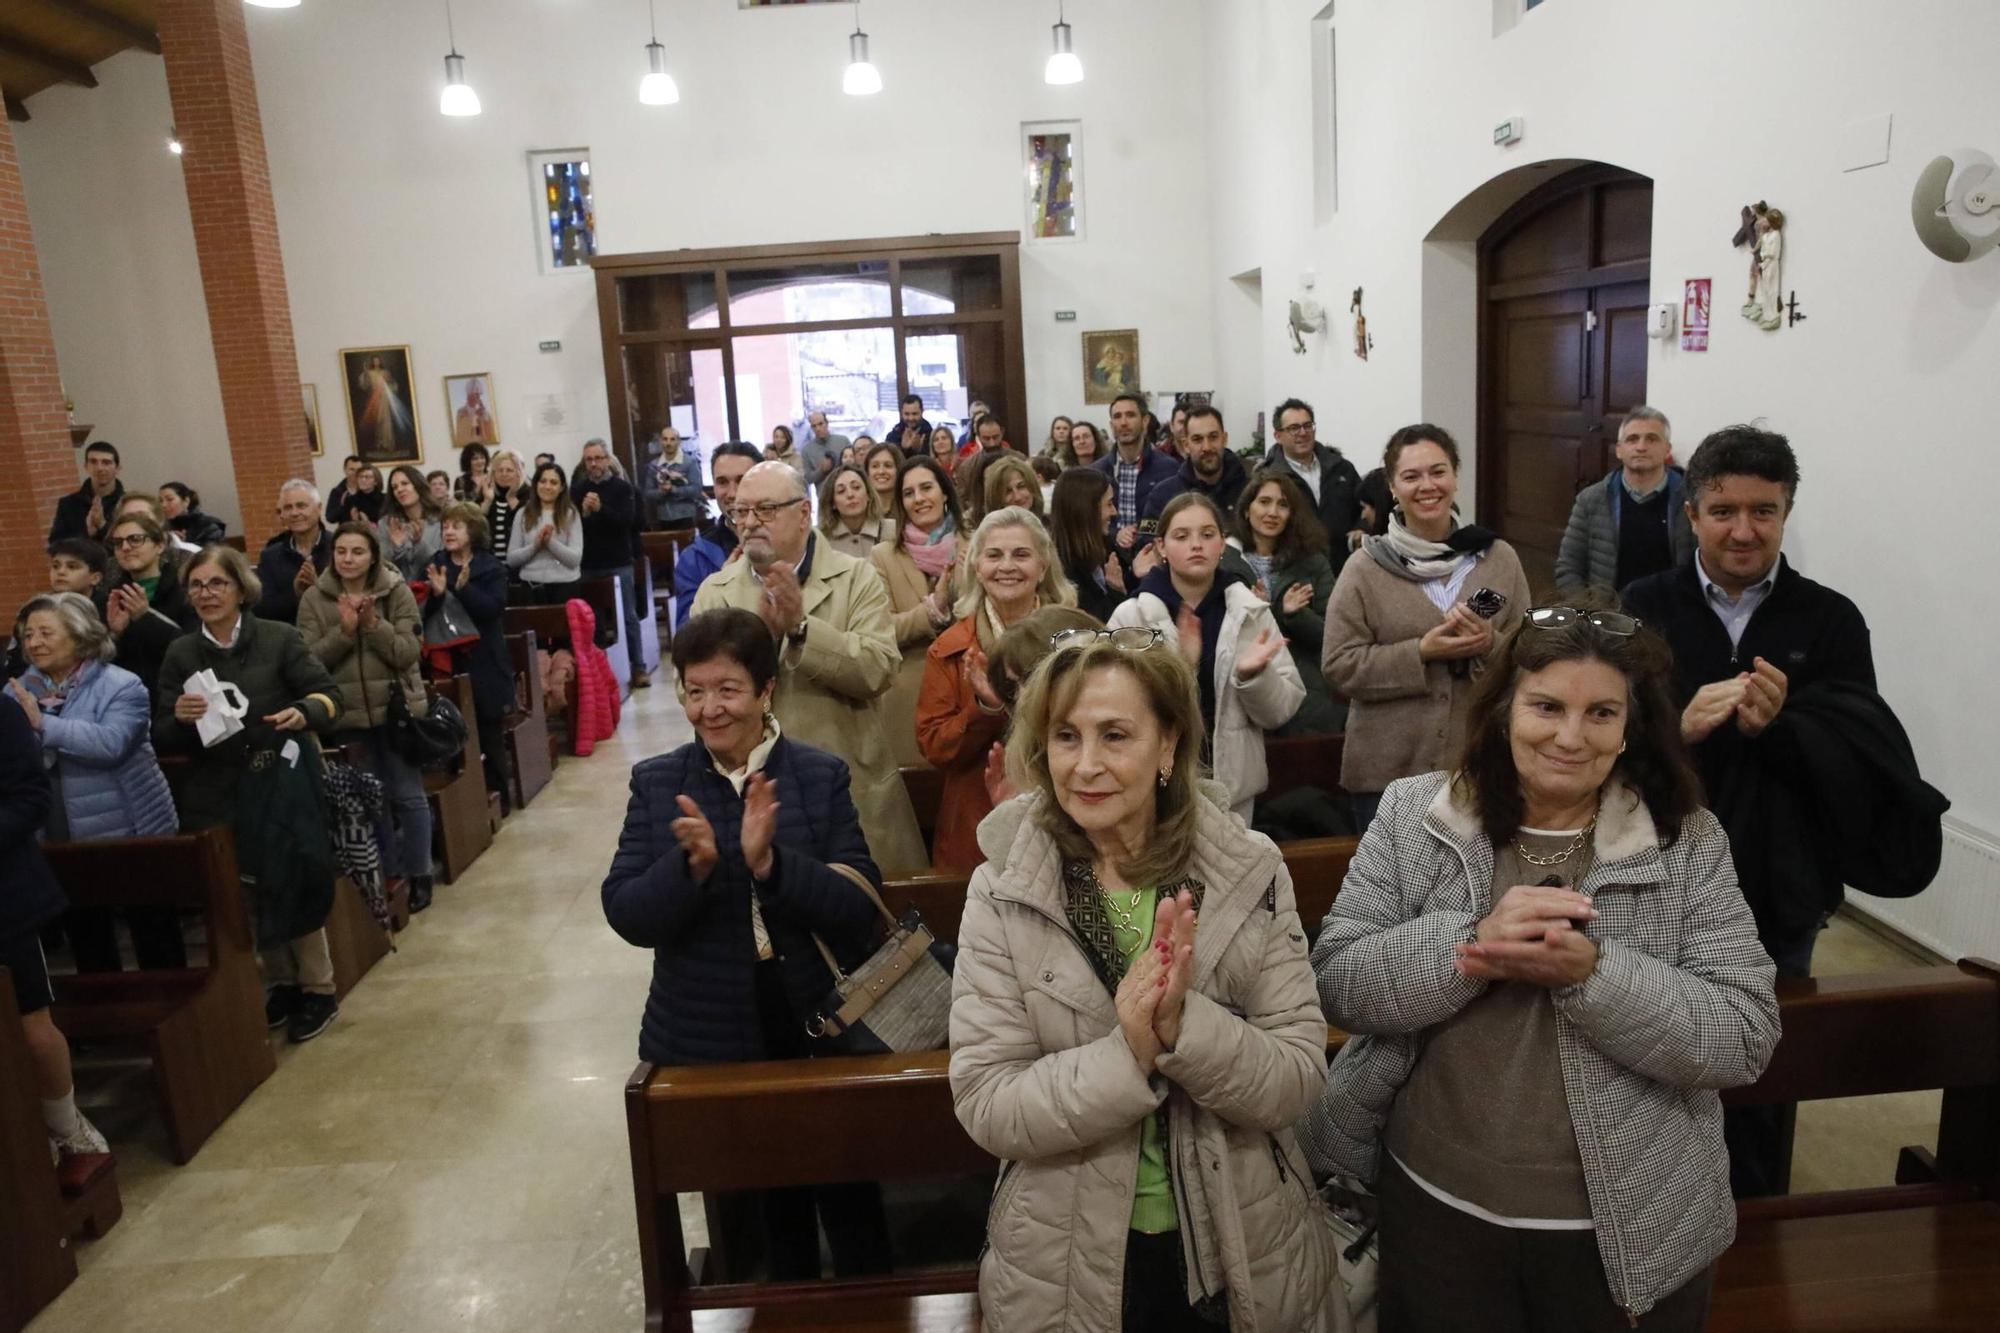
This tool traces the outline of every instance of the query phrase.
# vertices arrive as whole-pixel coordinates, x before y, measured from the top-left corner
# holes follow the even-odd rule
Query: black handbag
[[[464,753],[468,732],[467,724],[461,712],[450,700],[438,695],[432,696],[426,711],[422,715],[412,714],[401,681],[392,679],[388,704],[388,724],[392,746],[405,760],[420,768],[442,768]]]

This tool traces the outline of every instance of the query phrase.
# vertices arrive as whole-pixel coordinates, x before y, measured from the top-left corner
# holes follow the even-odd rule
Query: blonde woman
[[[1075,595],[1043,523],[1026,507],[1008,506],[994,509],[979,527],[967,551],[967,588],[955,607],[960,618],[929,645],[916,708],[916,735],[925,758],[945,773],[932,854],[933,865],[945,871],[971,870],[980,860],[976,829],[993,807],[984,779],[990,748],[1003,738],[1007,721],[1005,705],[989,677],[988,661],[1006,630],[1043,606],[1075,606]]]
[[[1046,525],[1047,513],[1044,505],[1041,484],[1029,460],[1023,455],[1007,453],[992,455],[984,470],[982,480],[983,510],[986,515],[1011,506],[1028,510],[1037,520]]]
[[[1025,794],[998,807],[978,829],[987,861],[972,874],[959,940],[950,1026],[950,1080],[956,1113],[972,1139],[1004,1163],[989,1215],[978,1289],[988,1333],[1059,1328],[1164,1333],[1229,1328],[1301,1333],[1348,1327],[1330,1227],[1291,1129],[1325,1082],[1325,1031],[1289,876],[1276,846],[1231,815],[1228,795],[1201,779],[1202,720],[1193,667],[1151,628],[1064,633],[1021,691],[1008,749],[1008,774]]]
[[[840,464],[829,474],[820,487],[818,528],[821,534],[832,546],[860,559],[868,559],[874,547],[890,535],[888,525],[878,507],[866,473],[855,464]]]

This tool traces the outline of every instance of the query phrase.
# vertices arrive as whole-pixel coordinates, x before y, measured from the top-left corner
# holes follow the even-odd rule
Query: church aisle
[[[119,1155],[126,1215],[105,1241],[79,1246],[80,1280],[31,1326],[34,1333],[140,1326],[152,1333],[488,1331],[636,1330],[644,1323],[621,1093],[632,1067],[651,956],[622,943],[604,923],[598,894],[624,815],[630,764],[683,743],[691,736],[669,680],[629,700],[619,733],[589,758],[561,760],[552,785],[504,826],[490,850],[398,938],[398,949],[359,983],[328,1033],[304,1047],[279,1046],[280,1067],[185,1168],[169,1163],[141,1071],[81,1076],[80,1087]]]

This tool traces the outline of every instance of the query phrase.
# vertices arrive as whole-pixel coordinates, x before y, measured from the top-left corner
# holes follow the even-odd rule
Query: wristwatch
[[[806,640],[809,623],[806,619],[802,618],[796,627],[786,635],[788,645],[793,648],[802,648]]]

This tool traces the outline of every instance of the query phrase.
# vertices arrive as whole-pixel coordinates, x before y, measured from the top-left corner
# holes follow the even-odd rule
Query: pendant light
[[[883,86],[879,72],[870,60],[868,36],[859,25],[859,0],[855,0],[856,29],[850,36],[850,62],[843,75],[842,88],[844,93],[853,96],[866,96],[879,93]]]
[[[645,105],[669,105],[677,103],[680,99],[678,88],[665,66],[665,47],[657,40],[657,23],[653,0],[648,0],[649,12],[652,28],[652,39],[646,47],[649,63],[649,72],[643,77],[639,92],[639,100]]]
[[[1059,22],[1053,26],[1054,50],[1045,67],[1045,83],[1052,85],[1068,85],[1082,82],[1084,75],[1080,59],[1073,53],[1071,25],[1067,24],[1063,4],[1059,1]]]
[[[177,132],[177,127],[170,126],[166,146],[171,155],[182,156],[185,150],[184,145]]]
[[[280,9],[298,7],[302,0],[244,0],[250,6],[274,9]]]
[[[441,95],[439,107],[441,114],[452,117],[471,117],[481,114],[480,101],[474,89],[466,82],[464,72],[464,59],[456,50],[450,0],[445,0],[450,51],[445,58],[446,85]]]

